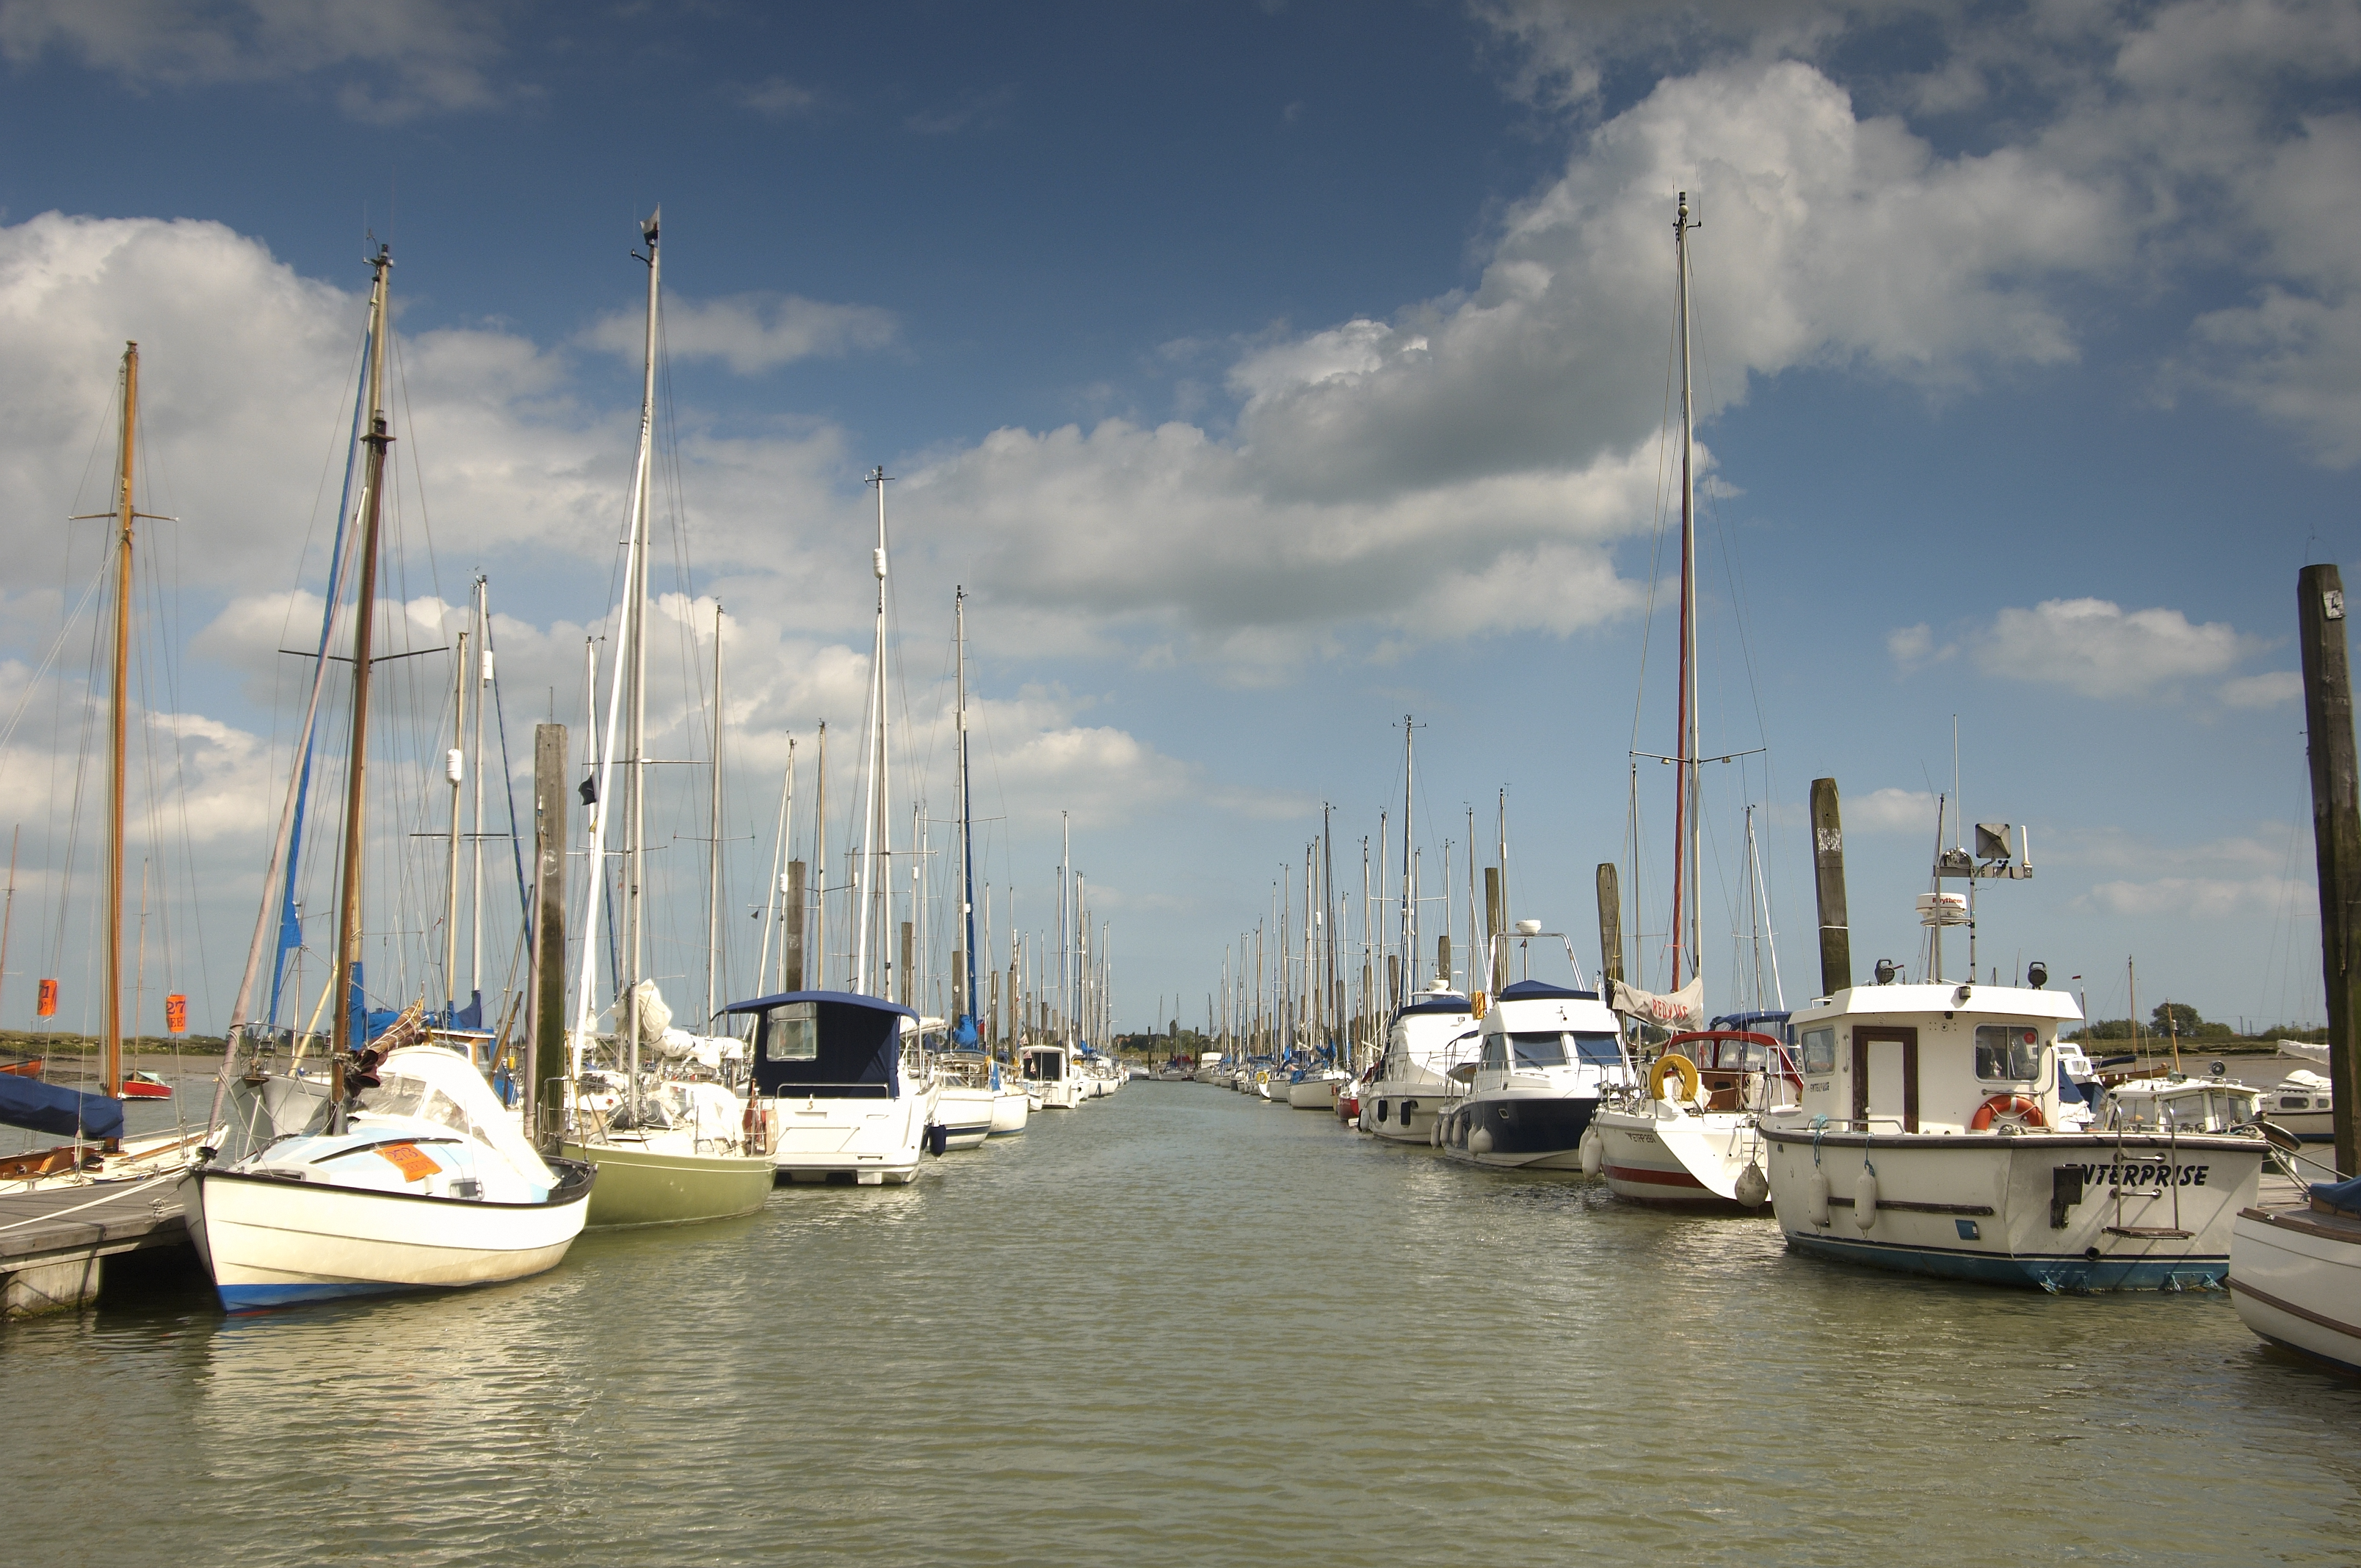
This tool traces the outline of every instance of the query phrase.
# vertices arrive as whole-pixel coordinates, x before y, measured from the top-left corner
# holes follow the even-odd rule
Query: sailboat
[[[0,1123],[76,1140],[71,1145],[0,1160],[0,1180],[20,1179],[36,1188],[151,1177],[184,1165],[198,1136],[189,1133],[125,1141],[124,1100],[169,1097],[170,1088],[147,1073],[124,1069],[122,1006],[125,857],[128,749],[128,685],[136,522],[150,516],[137,510],[134,490],[139,359],[137,343],[126,343],[121,364],[119,467],[115,510],[96,515],[116,523],[114,582],[104,916],[101,1089],[93,1093],[40,1080],[40,1062],[13,1064],[0,1074]]]
[[[372,258],[365,471],[357,523],[349,751],[346,782],[336,951],[330,994],[339,1000],[325,1075],[271,1071],[269,1036],[248,1038],[243,1027],[269,917],[258,928],[239,993],[204,1146],[184,1189],[194,1244],[225,1308],[237,1310],[383,1291],[464,1286],[524,1277],[555,1266],[582,1229],[596,1172],[582,1163],[544,1160],[470,1061],[425,1039],[423,1003],[408,1009],[370,1046],[359,988],[369,707],[385,451],[391,442],[383,394],[390,252],[382,245]],[[287,851],[298,788],[291,783],[268,887]]]
[[[955,653],[957,667],[955,725],[955,778],[960,834],[961,940],[958,1015],[950,1031],[950,1048],[936,1055],[934,1064],[939,1081],[936,1119],[942,1127],[947,1149],[978,1147],[993,1135],[996,1124],[1015,1117],[1014,1130],[1021,1129],[1030,1099],[1019,1089],[1003,1082],[1000,1066],[984,1048],[974,1000],[977,994],[973,861],[965,672],[964,587],[955,592]]]
[[[854,884],[851,990],[788,992],[730,1004],[724,1013],[753,1019],[750,1116],[766,1140],[777,1172],[795,1181],[905,1185],[915,1179],[922,1157],[945,1151],[948,1132],[937,1120],[939,1087],[915,1010],[890,999],[894,971],[889,945],[892,927],[890,718],[886,624],[888,567],[885,486],[890,477],[880,466],[866,477],[878,490],[878,532],[872,565],[876,585],[876,613],[870,678],[863,819]]]
[[[563,1153],[597,1167],[601,1178],[590,1203],[588,1224],[603,1227],[683,1223],[750,1213],[763,1204],[774,1181],[773,1169],[736,1098],[709,1085],[685,1085],[655,1093],[642,1076],[642,1049],[662,1047],[671,1015],[652,981],[643,978],[646,662],[647,590],[661,263],[660,209],[642,225],[647,276],[642,411],[630,506],[622,599],[603,746],[592,799],[583,945],[573,1057],[577,1068]],[[610,1112],[579,1091],[591,1046],[606,842],[620,738],[627,739],[628,806],[622,814],[625,927],[613,1004],[621,1074],[620,1101]],[[719,715],[717,688],[714,766],[718,798]]]
[[[1796,1104],[1803,1086],[1783,1037],[1752,1026],[1763,1017],[1726,1021],[1738,1026],[1704,1027],[1701,950],[1700,753],[1697,694],[1693,403],[1690,379],[1688,236],[1693,225],[1686,192],[1680,194],[1675,226],[1679,352],[1682,484],[1676,751],[1676,766],[1670,992],[1657,996],[1611,979],[1607,986],[1617,1012],[1671,1030],[1643,1080],[1635,1080],[1600,1110],[1584,1141],[1580,1161],[1586,1173],[1601,1176],[1620,1199],[1666,1207],[1759,1210],[1769,1197],[1758,1115]]]

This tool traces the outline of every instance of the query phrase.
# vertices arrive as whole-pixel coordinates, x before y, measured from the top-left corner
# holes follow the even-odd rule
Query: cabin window
[[[1504,1036],[1496,1034],[1484,1036],[1479,1066],[1485,1070],[1505,1070],[1507,1064],[1507,1044]]]
[[[2040,1044],[2037,1030],[2023,1025],[1979,1025],[1975,1033],[1975,1059],[1977,1078],[1990,1081],[2024,1081],[2039,1078]]]
[[[1509,1036],[1513,1047],[1515,1065],[1520,1068],[1550,1068],[1566,1065],[1565,1037],[1555,1032],[1543,1033],[1517,1033]]]
[[[1824,1075],[1833,1072],[1835,1068],[1835,1030],[1832,1025],[1804,1030],[1802,1037],[1802,1071],[1808,1075]]]
[[[818,1057],[818,1003],[805,1002],[785,1003],[768,1009],[764,1016],[764,1058],[771,1061],[814,1061]]]

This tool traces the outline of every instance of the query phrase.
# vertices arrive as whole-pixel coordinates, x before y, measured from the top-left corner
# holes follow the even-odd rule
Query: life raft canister
[[[1700,1074],[1695,1063],[1686,1056],[1673,1053],[1660,1058],[1652,1068],[1648,1083],[1651,1100],[1663,1100],[1667,1098],[1664,1092],[1667,1075],[1677,1074],[1681,1080],[1681,1091],[1677,1098],[1680,1102],[1694,1102],[1699,1097],[1701,1084]]]
[[[1997,1117],[2015,1116],[2032,1127],[2047,1127],[2046,1119],[2037,1102],[2026,1097],[2010,1093],[2001,1093],[1990,1097],[1979,1106],[1970,1124],[1971,1131],[1989,1131]]]

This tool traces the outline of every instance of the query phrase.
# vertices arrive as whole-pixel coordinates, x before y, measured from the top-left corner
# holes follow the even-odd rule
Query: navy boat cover
[[[59,1135],[95,1140],[120,1138],[124,1128],[123,1107],[118,1101],[102,1094],[89,1093],[9,1074],[0,1074],[0,1123]]]

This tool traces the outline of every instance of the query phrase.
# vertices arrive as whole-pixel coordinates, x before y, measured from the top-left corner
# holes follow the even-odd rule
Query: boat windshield
[[[1978,1025],[1975,1033],[1975,1073],[1980,1080],[1993,1081],[2037,1080],[2040,1050],[2037,1030],[2024,1025]]]
[[[1616,1064],[1620,1058],[1615,1034],[1609,1033],[1552,1032],[1513,1033],[1510,1036],[1516,1068],[1548,1068],[1576,1064]]]

